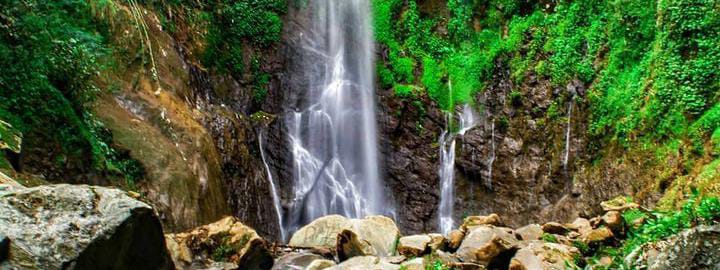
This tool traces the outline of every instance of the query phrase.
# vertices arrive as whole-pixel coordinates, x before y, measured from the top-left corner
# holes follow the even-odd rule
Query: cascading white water
[[[488,189],[492,190],[492,185],[493,165],[496,158],[495,136],[495,128],[494,119],[491,125],[491,150],[490,157],[488,161],[488,177],[486,180],[486,185]]]
[[[377,132],[375,120],[374,82],[374,42],[372,38],[370,5],[368,0],[310,0],[308,7],[312,14],[311,25],[302,33],[304,54],[313,55],[305,60],[307,68],[316,67],[316,72],[306,73],[309,86],[293,114],[287,120],[294,161],[293,178],[293,199],[286,215],[286,231],[291,232],[317,218],[329,214],[338,214],[348,217],[356,218],[371,214],[389,214],[393,210],[386,203],[378,165]]]
[[[276,187],[272,173],[269,166],[266,161],[263,145],[263,134],[261,131],[258,135],[259,147],[262,162],[266,170],[272,198],[275,211],[277,216],[278,226],[280,230],[280,239],[285,240],[285,229],[283,223],[282,211],[281,205],[280,196]]]
[[[570,148],[571,124],[571,120],[573,104],[572,99],[572,97],[569,102],[567,116],[567,124],[565,140],[565,148],[562,163],[564,172],[567,173],[567,169],[569,160]]]
[[[470,129],[476,125],[476,117],[470,106],[465,104],[462,112],[459,116],[459,126],[457,132],[452,132],[453,114],[449,112],[446,115],[446,124],[447,128],[442,133],[439,141],[440,145],[440,163],[439,174],[441,190],[440,203],[438,212],[440,229],[443,234],[448,234],[454,226],[453,213],[454,191],[454,177],[455,157],[456,139],[458,135],[462,136]]]

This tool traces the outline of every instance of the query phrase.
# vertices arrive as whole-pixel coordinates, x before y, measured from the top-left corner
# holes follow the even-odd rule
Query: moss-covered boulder
[[[196,228],[186,232],[165,235],[167,246],[173,260],[178,267],[188,268],[201,266],[210,267],[217,262],[227,262],[246,269],[270,269],[273,264],[273,260],[268,250],[266,241],[259,236],[255,230],[243,224],[236,217],[225,217],[219,221]]]
[[[518,250],[511,260],[509,267],[512,270],[548,269],[560,270],[565,269],[571,269],[571,265],[574,265],[574,258],[580,254],[577,248],[554,243],[548,243],[540,241],[529,241],[531,242],[524,243],[522,248]]]

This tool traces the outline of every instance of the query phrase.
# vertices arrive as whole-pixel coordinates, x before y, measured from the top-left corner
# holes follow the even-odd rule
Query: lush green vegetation
[[[477,1],[455,0],[447,1],[444,6],[413,0],[373,0],[376,39],[381,45],[382,56],[376,68],[381,87],[393,90],[398,97],[411,100],[426,94],[444,110],[449,110],[459,103],[473,102],[475,96],[484,91],[493,80],[492,75],[509,70],[514,87],[506,98],[514,107],[522,106],[529,78],[545,81],[560,89],[571,83],[580,82],[589,88],[585,95],[576,97],[565,91],[559,92],[539,123],[563,120],[564,106],[571,100],[585,105],[590,111],[586,134],[590,136],[589,150],[597,154],[594,158],[601,159],[603,150],[612,144],[627,148],[640,148],[657,152],[658,163],[673,153],[682,153],[688,172],[694,167],[692,161],[708,155],[715,159],[720,145],[720,70],[720,4],[713,0],[672,0],[656,1],[628,0],[591,0],[544,2],[495,0]]]
[[[624,260],[629,255],[644,244],[665,239],[686,229],[699,225],[711,225],[720,223],[720,200],[716,197],[701,197],[697,191],[694,192],[679,211],[663,212],[644,212],[638,209],[629,210],[623,213],[624,220],[629,226],[628,238],[624,241],[620,247],[600,247],[595,254],[589,261],[591,263],[599,261],[599,257],[608,256],[614,260],[611,265],[607,266],[607,269],[631,269]],[[598,269],[599,265],[594,265],[594,269]],[[639,224],[635,227],[631,224]]]
[[[42,165],[71,176],[73,172],[62,170],[72,163],[89,165],[92,174],[125,178],[130,186],[143,177],[143,167],[121,150],[114,149],[112,135],[93,115],[90,108],[97,96],[112,86],[100,87],[103,76],[116,70],[118,63],[113,54],[116,50],[111,31],[114,15],[125,7],[134,12],[132,16],[139,16],[141,8],[156,9],[165,28],[172,32],[179,31],[169,13],[180,12],[185,15],[183,22],[203,29],[201,61],[215,71],[243,78],[248,74],[254,91],[254,100],[260,104],[267,94],[269,75],[260,68],[262,59],[257,51],[270,46],[279,40],[282,26],[280,16],[287,11],[286,1],[276,0],[214,1],[210,3],[179,0],[168,1],[142,0],[62,0],[50,1],[28,0],[9,0],[0,3],[0,63],[3,67],[0,77],[0,119],[9,123],[25,136],[24,146],[27,151],[37,149],[47,155],[51,163]],[[147,27],[141,19],[134,18],[139,30],[147,32]],[[50,180],[59,180],[66,175],[52,175]],[[157,73],[153,62],[151,69],[156,80]],[[154,61],[153,55],[144,61]]]
[[[211,22],[207,39],[208,45],[202,59],[206,66],[214,67],[222,71],[238,75],[243,73],[247,64],[243,58],[244,54],[244,45],[248,44],[255,47],[267,47],[279,41],[282,28],[282,22],[280,16],[287,11],[287,1],[279,0],[256,0],[236,1],[224,0],[205,8],[212,11]]]
[[[634,0],[617,1],[607,0],[560,1],[556,4],[499,0],[481,1],[447,1],[447,15],[421,13],[415,0],[374,0],[376,38],[387,50],[387,58],[378,65],[378,73],[383,87],[393,87],[398,95],[406,97],[423,89],[446,110],[456,103],[471,102],[473,94],[484,90],[499,61],[509,68],[516,82],[521,82],[531,73],[544,77],[560,87],[574,79],[593,85],[588,99],[592,106],[593,117],[589,132],[597,137],[607,134],[622,142],[646,134],[653,140],[689,134],[697,138],[712,134],[719,126],[720,113],[715,105],[720,84],[717,68],[720,64],[720,6],[713,0],[676,0],[653,2]]]
[[[201,52],[200,59],[203,65],[219,73],[231,75],[243,81],[248,74],[253,88],[253,99],[257,104],[261,104],[267,95],[267,86],[270,75],[259,68],[265,52],[279,41],[282,31],[283,23],[281,18],[287,11],[289,0],[229,0],[211,1],[206,3],[190,0],[175,0],[171,1],[157,0],[145,0],[144,4],[160,10],[161,19],[167,29],[174,32],[177,27],[175,22],[170,18],[170,14],[179,13],[185,14],[185,18],[178,18],[190,28],[201,28],[200,33],[205,33],[200,37],[194,37],[201,39],[205,47]]]
[[[0,77],[0,119],[10,123],[25,135],[27,146],[41,148],[55,162],[54,166],[63,167],[68,160],[80,160],[91,163],[94,169],[101,172],[120,173],[132,178],[141,174],[136,163],[124,157],[112,148],[110,135],[86,108],[100,90],[94,85],[94,79],[111,63],[107,57],[110,51],[107,41],[107,22],[101,19],[111,8],[111,1],[87,1],[65,0],[61,1],[3,1],[0,5],[0,63],[3,67]]]

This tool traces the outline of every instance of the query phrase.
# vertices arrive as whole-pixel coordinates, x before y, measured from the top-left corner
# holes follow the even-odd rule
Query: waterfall
[[[348,217],[357,218],[372,214],[390,214],[393,208],[387,205],[378,162],[377,130],[375,120],[374,79],[374,42],[372,38],[370,5],[368,0],[309,0],[308,7],[312,14],[310,24],[301,34],[304,66],[308,85],[297,104],[292,104],[296,109],[286,118],[293,159],[293,196],[289,211],[286,215],[286,232],[291,232],[317,218],[330,214],[338,214]]]
[[[565,137],[565,148],[563,157],[562,162],[564,172],[567,174],[567,170],[569,159],[570,149],[571,127],[571,118],[573,105],[572,98],[571,98],[569,102],[567,116],[567,125]]]
[[[263,145],[263,134],[261,131],[258,135],[259,146],[259,150],[261,155],[261,159],[265,168],[267,175],[267,177],[270,187],[271,194],[275,210],[280,231],[280,239],[284,241],[285,239],[285,229],[283,225],[282,211],[281,208],[280,196],[274,182],[273,176],[269,166],[266,161]]]
[[[467,131],[476,125],[475,115],[470,106],[465,104],[462,112],[459,116],[459,125],[457,133],[452,131],[453,114],[449,112],[446,115],[446,129],[442,133],[439,140],[440,148],[440,167],[438,172],[440,180],[441,192],[439,210],[439,221],[440,229],[443,234],[448,234],[454,226],[453,214],[454,192],[454,177],[455,157],[456,139],[458,135],[462,136]]]
[[[492,183],[493,165],[496,158],[495,134],[495,128],[494,119],[491,124],[491,150],[490,157],[488,161],[488,177],[486,180],[486,185],[489,190],[492,190]]]

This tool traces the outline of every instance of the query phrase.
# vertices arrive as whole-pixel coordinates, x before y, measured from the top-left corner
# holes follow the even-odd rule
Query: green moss
[[[137,174],[132,161],[113,148],[111,136],[89,111],[87,107],[102,90],[94,83],[98,75],[113,63],[109,57],[112,48],[106,41],[109,37],[110,14],[114,13],[115,5],[110,1],[36,1],[16,1],[0,4],[5,22],[0,30],[0,64],[4,66],[0,78],[0,118],[11,123],[18,131],[24,133],[24,143],[34,148],[47,150],[47,161],[54,161],[50,166],[63,173],[69,162],[86,161],[93,173],[100,175],[124,175],[131,178]]]
[[[411,85],[407,85],[397,84],[393,87],[395,95],[405,98],[415,97],[416,93],[415,94],[416,90],[415,87]]]
[[[547,233],[543,233],[541,237],[542,240],[546,242],[553,243],[558,243],[557,237],[555,235]]]
[[[245,67],[243,46],[248,45],[258,48],[268,47],[280,40],[283,25],[281,17],[287,10],[287,2],[282,0],[254,0],[232,1],[222,0],[208,7],[211,12],[210,24],[207,36],[207,47],[203,55],[203,62],[206,66],[214,68],[219,71],[239,75],[243,73]]]

